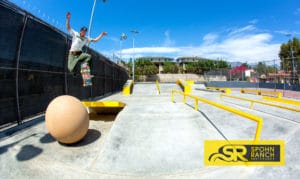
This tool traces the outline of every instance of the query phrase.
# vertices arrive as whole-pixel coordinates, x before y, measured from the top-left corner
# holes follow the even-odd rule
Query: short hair
[[[83,26],[84,27],[81,27],[80,31],[87,31],[88,30],[87,27]]]

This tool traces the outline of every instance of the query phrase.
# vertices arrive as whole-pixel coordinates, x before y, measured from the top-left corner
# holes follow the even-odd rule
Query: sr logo
[[[217,160],[221,160],[227,162],[237,162],[239,161],[246,162],[249,160],[245,157],[247,153],[247,148],[243,145],[225,145],[221,147],[220,147],[218,151],[218,153],[214,153],[209,156],[209,161],[212,162],[216,162]]]

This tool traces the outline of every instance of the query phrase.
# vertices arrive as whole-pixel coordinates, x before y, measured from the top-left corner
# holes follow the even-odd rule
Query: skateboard
[[[90,72],[90,68],[88,64],[86,63],[82,63],[81,66],[81,71],[80,71],[82,75],[83,85],[84,87],[91,86],[92,86],[92,78]]]

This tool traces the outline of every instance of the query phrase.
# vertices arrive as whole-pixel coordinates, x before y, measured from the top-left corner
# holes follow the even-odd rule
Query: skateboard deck
[[[81,66],[81,72],[82,76],[83,84],[84,87],[91,86],[92,86],[92,81],[90,72],[90,68],[88,64],[86,63],[82,63]]]

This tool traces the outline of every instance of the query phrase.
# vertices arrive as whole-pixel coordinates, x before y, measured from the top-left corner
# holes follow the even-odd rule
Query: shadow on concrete
[[[31,159],[37,156],[42,153],[43,150],[39,148],[32,145],[25,145],[23,146],[22,146],[21,150],[17,155],[16,157],[18,161],[26,161]]]
[[[224,134],[222,132],[213,122],[205,113],[199,110],[197,111],[200,112],[203,117],[215,128],[222,137],[226,140],[228,140]],[[187,103],[187,105],[191,107],[192,108],[193,108],[195,107]]]
[[[8,151],[8,147],[9,148],[15,145],[17,142],[14,143],[6,145],[0,147],[0,155]]]
[[[207,92],[218,93],[222,93],[222,91],[218,91],[208,90],[205,89],[195,88],[195,90]]]
[[[47,143],[51,143],[56,141],[56,139],[52,137],[50,133],[45,134],[41,139],[40,137],[40,142],[46,144]]]
[[[235,105],[239,107],[245,108],[249,110],[252,110],[267,114],[273,116],[287,120],[297,123],[300,123],[299,121],[288,118],[284,116],[277,115],[272,112],[268,112],[264,110],[262,109],[264,108],[259,109],[261,108],[256,108],[252,109],[248,107],[250,106],[243,105],[229,101],[223,100],[225,103],[231,103],[229,104]]]
[[[98,131],[94,129],[89,129],[87,132],[86,136],[83,139],[76,143],[72,144],[66,144],[59,142],[59,144],[63,145],[61,146],[72,147],[80,147],[88,145],[95,142],[96,141],[101,137],[101,133]]]
[[[42,122],[44,122],[44,116],[39,116],[39,117],[32,119],[28,121],[22,123],[22,124],[8,128],[9,129],[5,129],[2,131],[0,131],[0,139],[8,137],[16,133],[17,132],[21,132],[19,131],[26,130],[28,128],[38,124]]]
[[[38,134],[33,134],[29,136],[28,136],[17,141],[10,144],[4,145],[5,146],[0,146],[0,155],[8,151],[9,148],[12,147],[17,144],[26,139],[37,135]]]

